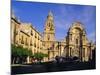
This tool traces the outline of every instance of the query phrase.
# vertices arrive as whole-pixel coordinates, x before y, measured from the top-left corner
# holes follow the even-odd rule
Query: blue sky
[[[18,19],[19,18],[22,21],[20,22],[32,23],[32,24],[38,31],[42,33],[44,29],[45,22],[49,11],[51,10],[53,14],[54,17],[55,31],[56,29],[55,33],[56,33],[55,35],[57,40],[61,39],[65,39],[64,38],[67,34],[69,28],[72,24],[73,22],[78,21],[82,22],[84,24],[84,28],[86,29],[88,39],[94,41],[95,43],[96,33],[96,7],[94,6],[89,6],[79,5],[63,4],[46,3],[30,2],[14,1],[12,1],[12,2],[12,11],[14,11],[14,13]]]

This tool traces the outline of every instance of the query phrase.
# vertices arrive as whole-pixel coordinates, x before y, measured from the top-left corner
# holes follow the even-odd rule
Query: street
[[[31,64],[25,64],[18,66],[12,66],[11,68],[11,72],[13,75],[16,74],[22,74],[33,73],[37,73],[50,72],[66,71],[82,70],[95,69],[96,67],[95,66],[95,62],[83,62],[85,63],[81,62],[74,62],[60,63],[56,63],[48,62],[50,63],[45,63]]]

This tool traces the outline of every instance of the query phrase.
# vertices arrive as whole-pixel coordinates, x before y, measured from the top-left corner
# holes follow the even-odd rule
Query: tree
[[[27,57],[30,56],[32,56],[32,51],[26,48],[24,48],[21,46],[16,46],[12,44],[11,47],[11,52],[12,50],[11,54],[12,58],[12,63],[17,63],[15,62],[20,63],[25,62]]]
[[[36,60],[37,58],[37,61],[41,62],[42,61],[44,57],[48,57],[48,55],[40,52],[39,53],[35,53],[33,56]]]
[[[17,52],[17,47],[16,46],[12,44],[11,47],[11,58],[12,56],[11,60],[12,58],[12,63],[17,63],[15,62],[18,55]]]

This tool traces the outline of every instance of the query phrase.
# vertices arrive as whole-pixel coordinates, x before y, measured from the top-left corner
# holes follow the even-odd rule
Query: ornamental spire
[[[52,11],[50,9],[48,16],[53,16]]]

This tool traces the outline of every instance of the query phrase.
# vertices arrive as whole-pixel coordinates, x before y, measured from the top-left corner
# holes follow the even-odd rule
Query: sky
[[[90,41],[96,42],[96,8],[95,6],[81,5],[64,4],[51,3],[31,2],[17,1],[13,0],[12,3],[12,10],[17,18],[20,19],[21,22],[30,23],[41,33],[43,33],[44,29],[44,27],[49,11],[52,11],[54,19],[55,31],[55,36],[57,40],[64,39],[67,34],[69,28],[72,24],[73,23],[76,21],[80,21],[83,25],[86,31],[87,36]]]

